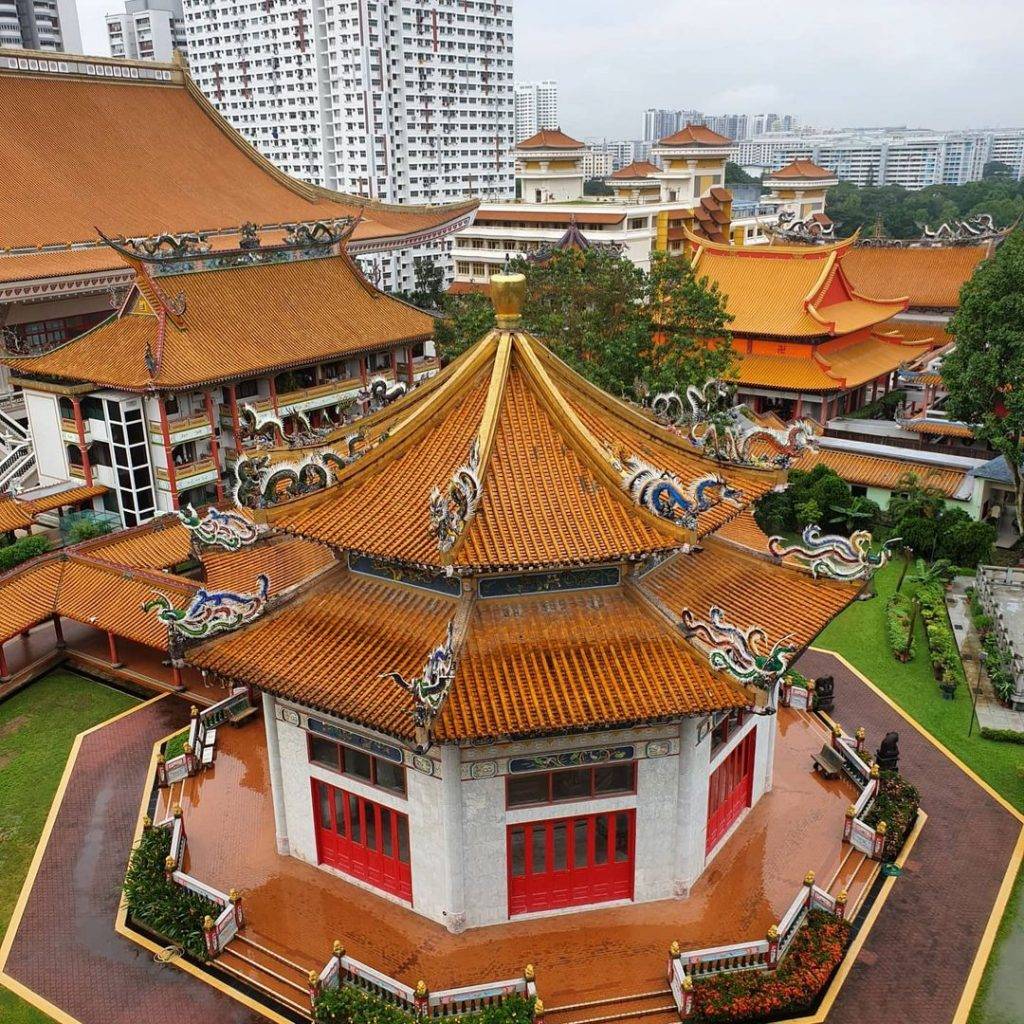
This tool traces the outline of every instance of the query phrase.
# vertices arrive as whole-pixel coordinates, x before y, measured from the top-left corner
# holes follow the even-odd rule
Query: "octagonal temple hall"
[[[682,436],[593,387],[517,326],[523,279],[513,275],[493,279],[499,326],[429,382],[363,421],[331,483],[295,497],[263,486],[242,469],[236,497],[264,527],[331,550],[335,559],[312,579],[276,595],[256,621],[214,639],[186,645],[182,658],[210,678],[261,690],[278,851],[336,873],[457,932],[531,914],[616,902],[684,897],[771,784],[777,718],[762,690],[748,685],[778,657],[792,658],[859,591],[855,584],[821,580],[750,550],[741,538],[754,527],[747,507],[784,479],[782,469],[726,465],[705,458]]]

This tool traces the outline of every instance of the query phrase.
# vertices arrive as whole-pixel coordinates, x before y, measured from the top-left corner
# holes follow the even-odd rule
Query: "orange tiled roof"
[[[567,135],[558,128],[554,129],[544,129],[517,144],[516,148],[528,150],[563,149],[585,149],[585,144]]]
[[[563,211],[528,209],[507,210],[483,209],[475,219],[475,224],[479,226],[487,226],[491,224],[510,224],[525,223],[550,224],[558,226],[567,226],[573,218],[581,226],[613,225],[620,224],[625,218],[625,213],[590,211],[584,210],[568,212]]]
[[[834,449],[819,448],[818,450],[805,452],[794,463],[792,468],[808,471],[820,463],[827,465],[848,483],[885,489],[893,489],[904,475],[911,473],[916,475],[927,485],[936,487],[948,497],[953,497],[963,482],[967,471],[937,467],[927,463],[894,458],[890,458]]]
[[[354,721],[366,722],[387,733],[409,738],[413,734],[412,697],[391,680],[381,678],[382,672],[397,671],[409,679],[421,672],[428,653],[444,639],[447,625],[457,606],[455,599],[352,574],[340,568],[327,574],[296,599],[267,614],[248,627],[188,650],[185,658],[192,664],[236,680],[253,682],[268,692]]]
[[[136,568],[165,569],[181,564],[190,558],[190,533],[181,523],[176,515],[165,515],[152,520],[140,526],[82,543],[75,549],[115,565]]]
[[[167,315],[161,350],[158,317],[125,311],[48,354],[3,360],[17,372],[88,383],[134,391],[198,387],[208,383],[276,371],[292,366],[431,336],[433,318],[369,286],[346,255],[317,258],[156,277],[156,283],[164,296],[184,295],[185,311],[181,317]],[[146,363],[147,344],[152,354],[162,353],[153,375]],[[140,286],[156,302],[146,278],[140,278]]]
[[[639,161],[634,161],[628,165],[621,168],[610,175],[610,179],[616,180],[623,179],[633,179],[646,178],[660,173],[660,168],[649,161],[641,160]]]
[[[0,502],[0,533],[6,533],[22,529],[28,529],[34,523],[34,512],[28,504],[13,498],[2,498]]]
[[[842,267],[854,239],[823,246],[737,246],[705,240],[688,233],[688,240],[695,253],[693,262],[695,275],[717,285],[726,298],[728,311],[734,317],[729,327],[733,334],[798,338],[839,336],[884,322],[907,307],[906,298],[870,298],[853,288]]]
[[[473,211],[474,200],[438,207],[387,205],[309,185],[280,172],[226,123],[181,68],[171,68],[168,82],[11,70],[0,66],[0,107],[5,113],[5,141],[0,158],[0,248],[95,241],[96,225],[110,235],[151,235],[163,232],[214,230],[254,220],[264,224],[336,218],[362,211],[364,216],[353,240],[400,238],[412,232],[441,227]]]
[[[943,421],[923,416],[899,422],[902,428],[914,432],[927,435],[958,437],[968,439],[974,437],[974,432],[970,426],[963,423]]]
[[[937,349],[950,344],[954,338],[945,330],[945,324],[932,321],[915,320],[902,317],[898,317],[885,325],[885,329],[898,330],[901,336],[908,342],[931,342]]]
[[[254,590],[257,575],[264,573],[269,577],[271,596],[301,584],[337,562],[331,548],[295,537],[266,537],[253,545],[234,552],[214,548],[204,551],[202,558],[206,585],[214,589],[226,589],[247,592]]]
[[[723,135],[719,134],[704,126],[688,124],[681,130],[660,140],[658,145],[665,146],[699,146],[716,147],[729,146],[733,144],[733,140]]]
[[[919,308],[958,309],[960,289],[970,279],[977,267],[990,253],[989,246],[912,247],[853,247],[844,260],[844,268],[855,288],[867,294],[899,294],[909,296],[909,306]]]
[[[836,179],[836,174],[806,159],[797,159],[779,169],[766,175],[766,180],[777,178],[792,179]]]
[[[757,626],[765,630],[770,645],[788,636],[801,648],[809,644],[826,623],[855,598],[861,585],[814,579],[808,574],[784,567],[711,538],[700,553],[689,557],[674,557],[645,576],[639,584],[677,615],[687,607],[700,619],[707,619],[712,603],[726,609],[728,621],[742,629]]]
[[[32,498],[30,492],[25,496],[10,498],[0,498],[0,534],[20,529],[30,529],[37,515],[66,506],[77,504],[106,493],[107,489],[104,485],[95,485],[87,487],[83,485]]]
[[[676,629],[627,586],[585,592],[565,592],[521,598],[478,600],[474,605],[452,688],[434,729],[440,741],[528,735],[653,721],[749,705],[750,697],[736,685],[714,675]]]
[[[737,516],[730,520],[714,533],[715,539],[760,554],[768,554],[767,542],[769,538],[756,523],[753,513],[750,509],[746,509]]]
[[[58,557],[49,556],[24,563],[0,578],[0,643],[50,618],[56,610],[57,596],[64,564]]]
[[[374,429],[391,430],[387,439],[342,473],[339,483],[319,493],[271,508],[265,515],[276,527],[340,548],[424,565],[495,569],[530,566],[594,563],[680,547],[694,536],[635,504],[624,489],[624,470],[613,461],[639,456],[688,484],[722,467],[701,457],[688,442],[583,381],[528,334],[494,331],[445,371],[449,376],[423,395],[413,392],[399,411],[379,421]],[[478,509],[450,554],[442,558],[428,522],[428,499],[433,487],[444,488],[480,438],[482,491]],[[742,491],[740,501],[716,504],[698,517],[697,533],[707,533],[777,481],[773,473],[727,469],[730,481]]]

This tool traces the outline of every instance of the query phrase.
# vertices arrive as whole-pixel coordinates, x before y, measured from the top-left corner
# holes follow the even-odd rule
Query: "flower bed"
[[[959,684],[967,685],[958,647],[945,606],[945,591],[940,583],[929,583],[918,588],[917,597],[925,627],[933,672],[942,689],[951,695]]]
[[[314,1013],[316,1024],[413,1024],[421,1019],[371,993],[347,985],[339,988],[328,989],[319,994],[315,1000]],[[533,1017],[533,1000],[517,996],[511,997],[479,1011],[459,1015],[460,1024],[531,1024]]]
[[[689,1019],[705,1024],[735,1024],[774,1020],[806,1013],[813,1009],[842,959],[850,940],[851,930],[849,923],[821,910],[812,910],[777,968],[772,971],[747,971],[721,975],[694,983],[693,1013]]]
[[[206,961],[207,953],[202,926],[205,916],[217,917],[221,908],[206,898],[167,880],[164,873],[166,859],[170,853],[171,833],[169,829],[150,827],[144,831],[138,846],[132,853],[123,888],[129,915],[133,920],[180,946],[194,959]]]
[[[887,635],[891,651],[898,660],[905,662],[914,656],[913,627],[916,611],[913,599],[907,594],[900,592],[892,595],[887,602],[886,611]]]
[[[920,801],[919,791],[896,772],[882,772],[879,781],[879,788],[869,810],[863,819],[866,825],[874,827],[884,820],[887,826],[882,855],[883,861],[891,861],[896,858],[916,820]]]

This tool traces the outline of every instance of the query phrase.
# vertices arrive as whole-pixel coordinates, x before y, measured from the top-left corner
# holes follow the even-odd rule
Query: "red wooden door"
[[[745,808],[749,807],[751,802],[756,734],[756,729],[752,729],[728,755],[710,777],[707,820],[706,852],[711,852]]]
[[[407,816],[387,807],[317,780],[313,780],[313,796],[319,861],[408,900],[412,897],[408,820]]]
[[[508,826],[507,836],[509,915],[568,906],[575,906],[633,898],[635,835],[635,811],[625,810],[576,817],[555,819]]]

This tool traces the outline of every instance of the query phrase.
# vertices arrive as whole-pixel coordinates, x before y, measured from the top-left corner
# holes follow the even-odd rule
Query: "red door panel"
[[[728,755],[710,777],[709,784],[706,843],[706,854],[713,849],[740,815],[751,803],[756,734],[756,729],[752,729]]]
[[[568,906],[575,906],[633,898],[635,811],[628,810],[512,825],[507,830],[509,897],[509,915]]]
[[[382,805],[317,780],[313,780],[313,797],[319,861],[408,900],[412,896],[408,822],[407,816]]]

